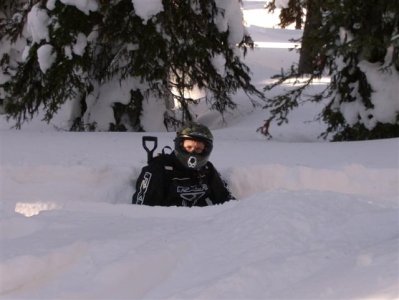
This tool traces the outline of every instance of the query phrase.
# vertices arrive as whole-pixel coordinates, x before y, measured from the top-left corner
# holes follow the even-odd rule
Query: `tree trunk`
[[[298,70],[300,75],[307,74],[312,74],[316,70],[318,70],[323,67],[319,64],[323,64],[322,59],[318,55],[319,46],[318,29],[321,25],[321,14],[320,10],[321,6],[321,0],[308,0],[307,5],[307,11],[306,18],[302,40],[302,44],[300,52],[300,56]]]

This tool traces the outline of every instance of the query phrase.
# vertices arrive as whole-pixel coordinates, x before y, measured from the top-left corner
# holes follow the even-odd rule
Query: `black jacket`
[[[146,166],[142,170],[138,178],[136,185],[136,190],[132,199],[132,204],[140,204],[154,206],[204,206],[223,203],[234,198],[227,188],[225,183],[221,178],[219,174],[210,161],[200,170],[189,169],[182,166],[173,153],[171,154],[163,154],[156,157]]]

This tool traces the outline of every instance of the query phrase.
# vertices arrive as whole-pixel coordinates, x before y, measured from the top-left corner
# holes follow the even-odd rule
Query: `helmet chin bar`
[[[199,170],[206,165],[208,161],[209,155],[202,155],[184,152],[185,151],[176,151],[176,148],[174,151],[176,157],[181,164],[186,168],[192,170]]]

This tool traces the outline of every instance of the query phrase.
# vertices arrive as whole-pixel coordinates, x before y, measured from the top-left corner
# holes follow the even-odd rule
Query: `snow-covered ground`
[[[267,116],[265,111],[252,108],[245,96],[237,94],[239,110],[225,116],[225,123],[213,112],[204,113],[199,119],[212,128],[215,136],[215,147],[210,159],[220,171],[238,200],[219,206],[200,208],[153,207],[131,206],[130,201],[135,180],[147,158],[141,144],[142,133],[76,133],[57,131],[38,122],[32,122],[19,131],[9,130],[5,120],[1,121],[0,142],[0,299],[399,299],[399,139],[338,143],[316,140],[325,126],[312,120],[319,107],[306,106],[293,113],[289,124],[279,128],[273,124],[270,129],[273,139],[268,140],[255,131]],[[298,59],[297,54],[282,48],[264,48],[272,43],[284,43],[301,33],[294,30],[269,29],[249,18],[248,28],[259,45],[246,59],[254,74],[254,82],[261,88],[271,76]],[[247,16],[257,10],[259,14],[264,1],[244,1]],[[159,137],[159,145],[172,145],[173,133],[150,132]]]

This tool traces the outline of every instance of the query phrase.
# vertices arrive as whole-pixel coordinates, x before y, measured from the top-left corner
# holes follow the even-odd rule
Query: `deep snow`
[[[78,133],[64,132],[34,121],[20,131],[10,130],[2,119],[0,134],[0,299],[399,299],[399,139],[358,142],[332,143],[316,139],[325,126],[317,122],[310,122],[319,108],[308,105],[293,113],[290,123],[282,127],[270,126],[273,139],[268,140],[255,131],[267,116],[265,111],[252,108],[244,96],[237,94],[239,110],[225,116],[224,124],[214,111],[202,114],[199,119],[212,128],[215,136],[215,144],[211,159],[228,183],[238,201],[205,208],[147,207],[129,205],[134,182],[147,157],[141,145],[142,133]],[[259,48],[249,53],[246,60],[253,71],[255,84],[262,86],[274,74],[297,59],[296,53],[280,48]],[[301,32],[265,28],[249,23],[249,29],[260,46],[270,42],[286,42]],[[159,137],[159,145],[172,145],[173,133],[149,132]],[[264,1],[252,1],[251,8],[259,10]]]

